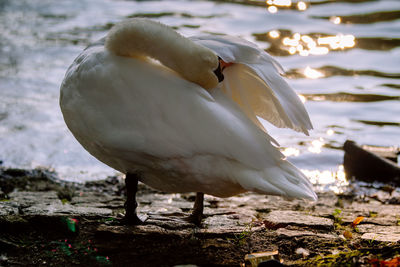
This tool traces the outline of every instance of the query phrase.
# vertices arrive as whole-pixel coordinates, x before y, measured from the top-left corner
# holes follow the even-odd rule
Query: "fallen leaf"
[[[370,260],[370,264],[374,267],[396,267],[400,266],[400,257],[397,257],[390,260],[384,261],[386,260],[372,259]]]
[[[345,232],[344,230],[343,236],[347,239],[351,239],[352,237],[352,233],[346,230]]]
[[[365,218],[363,216],[359,216],[352,222],[351,226],[354,228]]]

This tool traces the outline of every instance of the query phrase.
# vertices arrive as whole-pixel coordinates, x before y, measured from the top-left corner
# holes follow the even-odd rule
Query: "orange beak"
[[[219,65],[217,69],[213,71],[215,72],[214,73],[218,79],[218,82],[222,82],[224,80],[224,76],[223,73],[222,73],[225,68],[233,64],[234,63],[228,63],[224,62],[220,57],[219,60]]]
[[[219,59],[220,67],[222,72],[226,67],[228,67],[234,64],[234,63],[229,62],[229,63],[226,62],[221,59]]]

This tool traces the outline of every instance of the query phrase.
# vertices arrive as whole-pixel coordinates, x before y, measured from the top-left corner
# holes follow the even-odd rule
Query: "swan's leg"
[[[124,224],[135,225],[139,225],[144,223],[138,218],[136,210],[138,204],[136,200],[136,195],[138,188],[138,174],[128,173],[127,172],[125,180],[126,190],[127,199],[124,206],[125,206],[125,212],[126,210],[125,217],[123,218],[123,222]]]
[[[198,226],[200,225],[203,218],[203,213],[204,205],[203,207],[204,197],[204,193],[198,192],[197,192],[195,201],[192,213],[188,218],[188,221]]]

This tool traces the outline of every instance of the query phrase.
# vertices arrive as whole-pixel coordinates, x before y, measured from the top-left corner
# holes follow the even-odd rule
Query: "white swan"
[[[65,121],[72,133],[87,151],[104,163],[127,175],[128,200],[127,217],[133,223],[137,223],[135,194],[138,180],[154,188],[167,192],[198,192],[193,216],[198,223],[202,213],[202,193],[225,197],[248,191],[294,198],[317,199],[307,178],[282,155],[273,143],[277,144],[265,131],[256,116],[260,116],[278,127],[287,127],[307,134],[312,127],[307,112],[296,94],[280,76],[281,66],[267,54],[253,44],[239,38],[223,36],[204,36],[185,38],[163,24],[145,19],[133,19],[118,24],[111,29],[106,38],[90,45],[78,56],[68,70],[61,86],[60,104]]]

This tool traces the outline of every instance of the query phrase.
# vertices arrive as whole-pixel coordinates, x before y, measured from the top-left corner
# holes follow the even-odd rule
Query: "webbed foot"
[[[119,220],[120,225],[142,225],[146,223],[140,219],[135,212],[135,214],[129,214],[127,213],[123,218]]]

